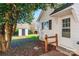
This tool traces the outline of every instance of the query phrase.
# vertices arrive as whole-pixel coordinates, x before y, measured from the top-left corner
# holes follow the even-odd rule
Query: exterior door
[[[22,29],[22,36],[26,35],[25,34],[25,29]]]

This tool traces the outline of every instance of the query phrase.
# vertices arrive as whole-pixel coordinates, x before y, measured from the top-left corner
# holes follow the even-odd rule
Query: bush
[[[13,35],[16,36],[18,36],[19,30],[17,28]]]
[[[33,34],[31,30],[28,30],[28,34]]]

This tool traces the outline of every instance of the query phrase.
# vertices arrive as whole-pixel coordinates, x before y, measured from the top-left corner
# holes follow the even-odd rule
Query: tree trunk
[[[5,24],[5,40],[7,41],[6,50],[10,48],[12,37],[13,33],[15,32],[17,23],[16,24],[17,20],[17,17],[13,14],[16,14],[16,10],[17,12],[15,4],[13,4],[13,9],[11,9],[15,12],[10,12],[10,11],[6,13],[5,14],[5,19],[7,22]],[[16,21],[14,23],[10,22],[11,18],[12,17],[13,17],[12,21]]]
[[[12,30],[11,32],[12,28],[9,21],[10,21],[9,17],[9,13],[8,13],[6,14],[5,15],[5,19],[7,22],[5,24],[5,41],[7,42],[6,45],[6,49],[5,47],[6,50],[10,48],[10,46],[12,35]]]
[[[9,26],[6,22],[5,27],[5,39],[7,42],[6,49],[8,49],[9,39],[10,39],[9,34]]]
[[[1,51],[4,52],[6,51],[5,47],[6,49],[6,45],[5,42],[6,44],[5,37],[5,32],[4,28],[5,30],[4,23],[1,27],[0,25],[1,29],[0,27],[1,32],[0,33],[0,37],[1,47]]]
[[[1,47],[0,48],[2,52],[5,52],[5,36],[1,34],[0,33],[0,37]]]
[[[13,26],[13,32],[12,35],[14,33],[16,29],[17,24],[16,22]]]
[[[11,43],[13,31],[12,32],[13,27],[14,26],[10,25],[9,32],[9,49],[11,47]]]
[[[6,52],[6,46],[5,35],[2,35],[2,52]]]

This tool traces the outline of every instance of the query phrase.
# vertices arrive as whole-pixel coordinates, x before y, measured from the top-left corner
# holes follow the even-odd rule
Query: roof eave
[[[57,13],[65,9],[69,8],[73,5],[75,4],[73,3],[71,3],[71,5],[61,10],[54,13],[53,11],[50,15]],[[61,8],[61,7],[60,6],[60,8]],[[54,11],[55,11],[55,10],[54,9]]]
[[[50,15],[51,16],[53,16],[65,11],[70,9],[74,9],[73,8],[71,5],[70,7],[68,7],[62,10]]]

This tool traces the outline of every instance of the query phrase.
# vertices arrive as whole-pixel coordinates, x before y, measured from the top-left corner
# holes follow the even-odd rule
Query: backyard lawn
[[[29,56],[40,55],[44,53],[44,49],[42,48],[43,44],[41,47],[42,42],[41,44],[41,40],[40,42],[39,39],[38,35],[32,34],[31,35],[19,37],[13,37],[13,40],[11,42],[11,49],[5,53],[0,54],[3,55],[4,55],[8,56],[6,55],[11,56]]]
[[[15,39],[20,39],[27,38],[35,40],[38,40],[39,38],[40,37],[36,34],[31,34],[27,36],[14,36],[12,37],[13,41]]]
[[[26,44],[30,42],[38,41],[39,39],[38,35],[34,34],[30,34],[32,35],[24,36],[13,36],[13,38],[11,39],[13,39],[11,43],[11,47],[14,48],[25,45]]]

